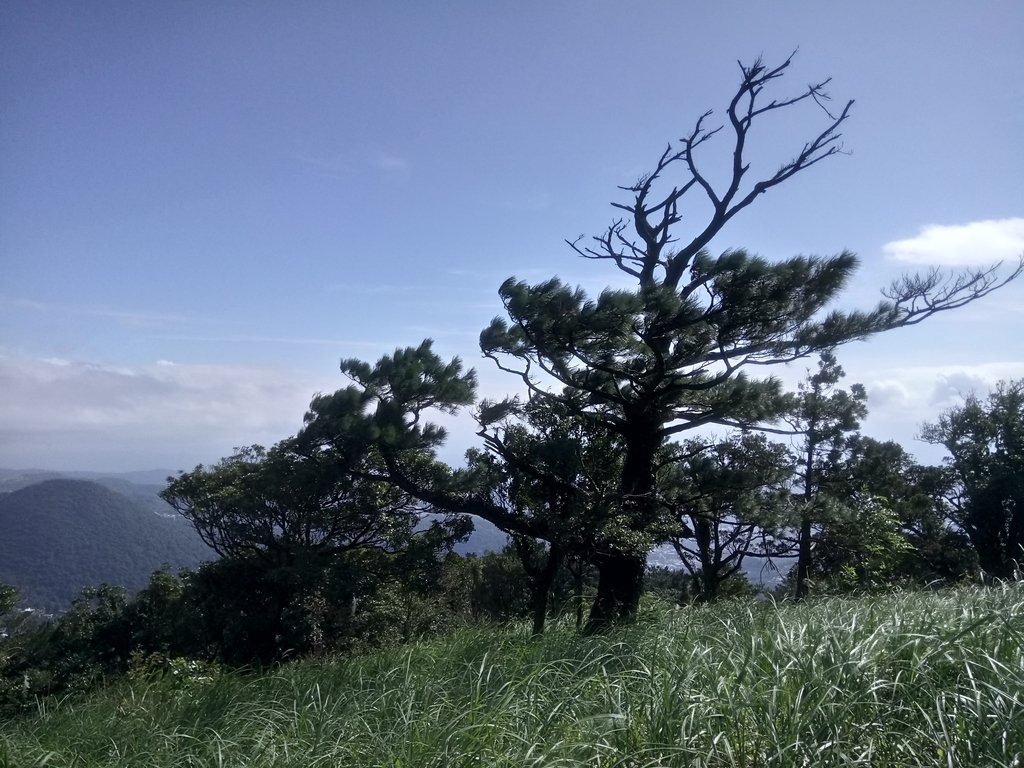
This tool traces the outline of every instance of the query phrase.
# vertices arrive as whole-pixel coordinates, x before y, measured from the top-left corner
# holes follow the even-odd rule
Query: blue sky
[[[599,233],[615,215],[609,204],[708,108],[720,114],[738,81],[737,59],[776,62],[801,49],[779,95],[830,76],[836,101],[857,100],[844,134],[848,156],[832,158],[771,192],[731,223],[711,248],[745,247],[769,257],[854,250],[863,265],[842,303],[873,306],[880,288],[902,272],[985,263],[1024,252],[1024,48],[1024,3],[1006,2],[821,2],[213,3],[4,3],[0,17],[0,467],[110,470],[178,468],[214,461],[237,445],[272,442],[296,431],[311,395],[345,385],[336,362],[350,356],[369,359],[432,336],[441,354],[458,355],[480,371],[483,394],[501,395],[514,385],[478,355],[477,334],[501,309],[496,288],[509,274],[536,281],[556,274],[593,292],[621,278],[608,265],[575,259],[563,239]],[[1001,378],[1024,377],[1024,280],[976,305],[839,351],[850,382],[866,384],[871,411],[865,433],[898,440],[929,461],[942,454],[913,440],[921,422]],[[822,124],[812,108],[766,123],[751,145],[752,173],[774,171]],[[449,459],[473,443],[470,425],[454,421]],[[711,176],[724,171],[725,144],[711,144],[704,160]],[[794,383],[806,365],[777,372]]]

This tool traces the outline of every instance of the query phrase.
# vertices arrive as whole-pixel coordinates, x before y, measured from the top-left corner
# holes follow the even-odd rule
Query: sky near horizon
[[[1024,253],[1024,4],[1010,0],[829,3],[811,2],[452,2],[4,3],[0,15],[0,467],[111,471],[187,468],[215,461],[240,445],[274,442],[297,431],[312,394],[344,387],[339,358],[375,359],[429,336],[442,356],[458,356],[480,373],[481,395],[500,396],[516,387],[479,354],[478,333],[501,309],[496,288],[510,275],[536,282],[557,275],[594,293],[623,281],[608,263],[579,260],[563,240],[600,233],[616,215],[610,204],[708,109],[719,119],[740,78],[736,60],[778,63],[799,48],[779,98],[829,76],[835,105],[857,100],[844,130],[845,155],[828,159],[763,196],[728,225],[710,249],[743,247],[770,258],[855,251],[862,267],[841,300],[842,307],[874,306],[883,287],[904,272],[987,264]],[[974,305],[837,351],[850,383],[864,383],[870,400],[864,434],[898,441],[926,461],[939,461],[943,452],[914,440],[922,422],[1001,379],[1024,378],[1024,278]],[[824,125],[813,105],[765,122],[749,148],[753,176],[771,174]],[[454,420],[445,457],[454,462],[474,441],[471,421]],[[726,172],[726,141],[713,141],[701,158],[712,178]],[[775,372],[792,385],[815,363],[809,360]]]

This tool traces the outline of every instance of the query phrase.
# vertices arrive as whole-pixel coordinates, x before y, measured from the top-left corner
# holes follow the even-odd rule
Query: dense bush
[[[430,549],[391,554],[370,550],[320,561],[271,568],[258,559],[227,558],[178,574],[158,570],[144,589],[130,597],[124,589],[107,585],[84,590],[67,613],[48,619],[33,612],[8,613],[0,622],[6,636],[0,638],[0,713],[9,714],[29,708],[38,697],[85,691],[130,672],[150,671],[188,664],[257,667],[305,656],[356,652],[403,643],[448,631],[468,623],[517,619],[529,613],[525,576],[517,558],[509,553],[462,557],[451,553],[441,558]],[[0,596],[8,610],[16,601],[16,592],[6,589]]]

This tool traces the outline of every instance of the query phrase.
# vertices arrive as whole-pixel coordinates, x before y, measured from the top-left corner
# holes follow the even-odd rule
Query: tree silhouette
[[[758,60],[741,68],[741,83],[726,108],[726,124],[732,137],[732,162],[725,185],[717,187],[701,169],[698,150],[725,127],[707,128],[710,111],[700,117],[691,131],[661,154],[652,171],[624,189],[633,200],[612,205],[626,213],[587,246],[578,239],[570,245],[584,258],[609,261],[636,282],[631,290],[606,290],[595,300],[555,279],[534,285],[510,278],[499,289],[508,318],[496,318],[481,335],[481,350],[502,369],[516,375],[534,399],[560,399],[617,436],[625,450],[619,492],[628,526],[622,537],[598,542],[594,561],[600,573],[598,594],[591,613],[591,628],[632,618],[638,605],[646,559],[643,533],[658,521],[657,456],[664,443],[679,434],[707,424],[748,427],[778,418],[784,405],[775,379],[749,377],[746,372],[799,359],[872,334],[912,324],[980,298],[1021,273],[1024,262],[1005,277],[994,267],[946,276],[938,271],[902,278],[883,292],[887,299],[870,311],[824,312],[857,267],[856,257],[847,251],[831,257],[803,256],[772,262],[743,250],[730,250],[714,258],[705,248],[737,214],[775,187],[842,150],[840,128],[850,115],[852,100],[835,114],[828,111],[827,79],[793,95],[769,99],[767,92],[791,65],[792,56],[774,68]],[[821,108],[825,124],[771,175],[751,182],[746,151],[753,126],[776,113],[809,104]],[[684,205],[694,196],[703,201],[703,215],[684,216]],[[676,170],[680,177],[666,192],[655,191]]]
[[[999,384],[985,401],[971,393],[963,404],[942,414],[937,422],[925,426],[921,436],[929,442],[944,445],[951,455],[946,461],[955,481],[948,497],[952,521],[967,534],[978,556],[980,567],[988,577],[1009,578],[1024,562],[1024,379]]]
[[[842,151],[840,128],[849,116],[853,101],[830,113],[826,79],[792,95],[771,98],[768,94],[792,64],[792,56],[774,68],[759,61],[741,66],[740,84],[726,107],[723,127],[708,127],[711,112],[703,114],[688,133],[661,153],[652,171],[624,189],[632,199],[612,205],[626,213],[587,245],[578,239],[570,244],[583,258],[608,261],[636,282],[630,289],[604,291],[595,300],[555,278],[535,285],[509,278],[498,290],[507,316],[495,318],[479,337],[482,353],[519,380],[530,401],[556,403],[572,418],[587,421],[621,451],[613,513],[619,524],[597,530],[589,558],[598,571],[598,589],[587,626],[591,631],[633,618],[637,611],[648,553],[665,513],[658,488],[658,471],[664,446],[683,432],[710,424],[749,428],[778,419],[787,404],[777,380],[749,374],[905,325],[980,298],[1021,273],[1024,263],[1003,277],[996,266],[953,275],[938,272],[903,278],[883,292],[888,299],[869,311],[826,311],[857,267],[855,255],[800,256],[774,262],[743,250],[728,250],[715,258],[706,248],[734,217],[771,189]],[[313,402],[306,428],[329,438],[331,422],[343,428],[372,429],[356,423],[363,418],[373,427],[391,478],[404,490],[442,508],[475,514],[526,536],[547,537],[543,525],[508,514],[457,474],[415,456],[418,449],[431,455],[445,435],[425,419],[432,408],[452,412],[473,402],[475,373],[463,373],[458,359],[445,364],[425,344],[381,359],[375,366],[344,360],[342,367],[354,386]],[[748,139],[755,126],[778,113],[810,106],[824,116],[823,125],[772,173],[758,180],[749,179]],[[724,186],[702,171],[699,150],[720,133],[732,135],[732,152]],[[487,406],[495,413],[511,406],[511,400]],[[484,439],[493,434],[484,418]]]

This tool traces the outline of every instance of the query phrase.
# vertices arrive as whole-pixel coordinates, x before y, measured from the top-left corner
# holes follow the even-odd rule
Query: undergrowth
[[[522,626],[478,626],[438,639],[360,657],[296,662],[259,675],[204,669],[194,676],[181,666],[123,679],[90,696],[39,702],[32,716],[0,723],[0,767],[179,766],[458,768],[462,766],[619,766],[623,768],[809,766],[1020,766],[1024,735],[1024,584],[982,590],[825,600],[799,605],[731,602],[678,610],[649,606],[639,624],[596,637],[581,637],[565,627],[531,640]]]

